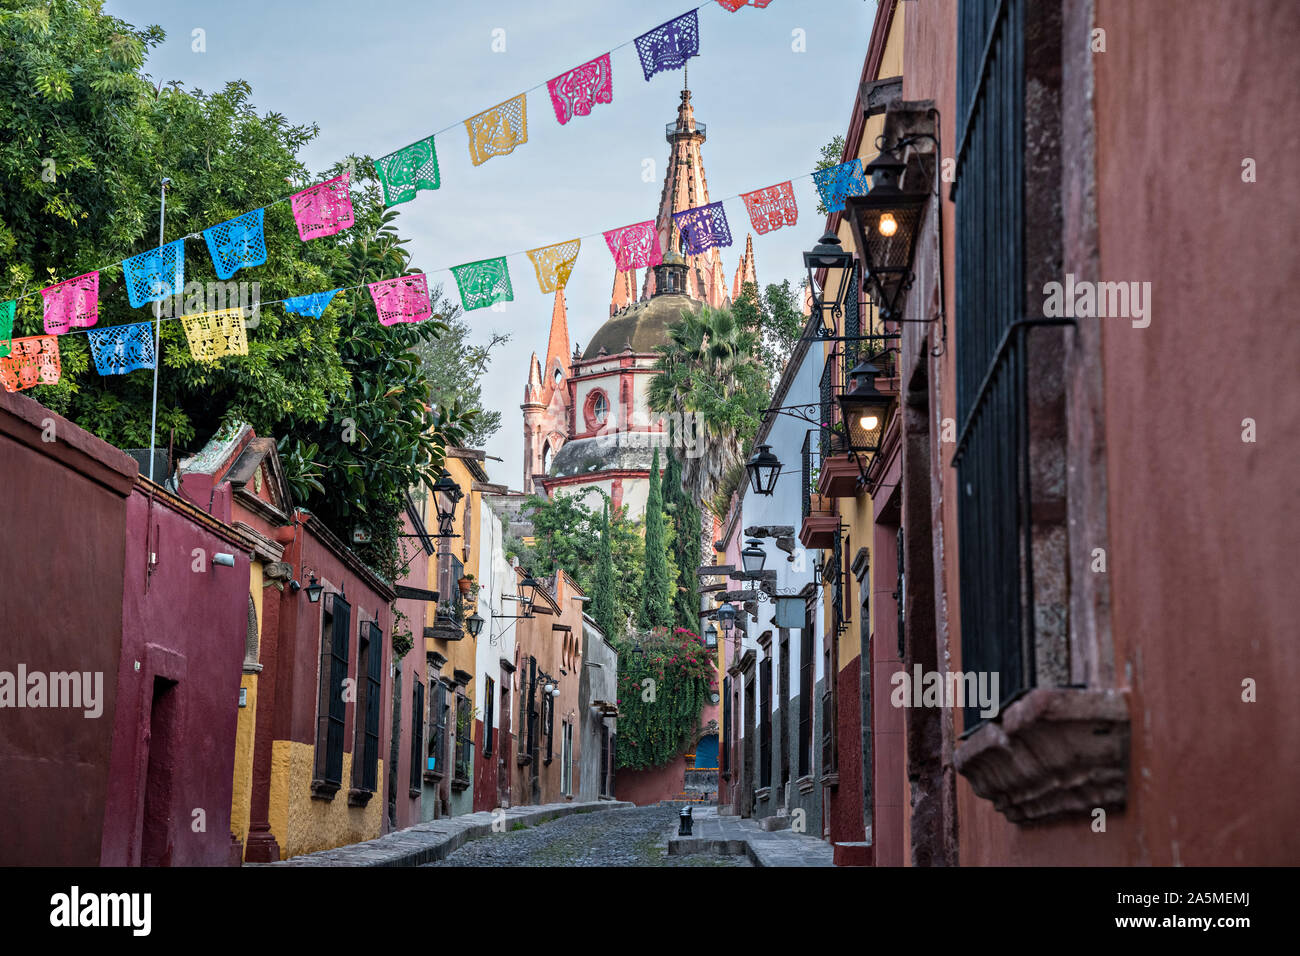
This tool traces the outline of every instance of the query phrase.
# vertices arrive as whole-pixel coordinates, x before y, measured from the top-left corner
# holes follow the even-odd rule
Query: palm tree
[[[716,494],[733,480],[742,465],[742,449],[756,430],[768,387],[759,360],[759,334],[742,326],[728,308],[712,308],[706,305],[696,313],[683,311],[682,319],[668,328],[668,341],[654,348],[659,356],[653,368],[660,373],[650,380],[648,395],[649,408],[661,414],[696,413],[708,453],[683,459],[683,484],[699,506],[711,505]]]

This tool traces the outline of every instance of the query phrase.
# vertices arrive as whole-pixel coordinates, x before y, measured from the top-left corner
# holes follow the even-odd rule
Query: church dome
[[[652,353],[654,346],[666,342],[668,326],[680,321],[683,310],[698,312],[701,306],[699,301],[684,294],[659,294],[624,308],[604,323],[589,342],[582,357],[588,360],[597,358],[603,348],[610,355],[621,353],[629,342],[634,353]]]

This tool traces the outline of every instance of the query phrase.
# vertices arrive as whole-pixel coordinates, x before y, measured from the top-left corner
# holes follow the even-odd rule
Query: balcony
[[[839,522],[839,516],[835,513],[833,500],[822,495],[818,489],[822,459],[819,448],[815,447],[813,440],[814,431],[810,430],[805,436],[802,452],[802,523],[799,534],[800,541],[807,548],[819,548],[830,547],[833,542]]]

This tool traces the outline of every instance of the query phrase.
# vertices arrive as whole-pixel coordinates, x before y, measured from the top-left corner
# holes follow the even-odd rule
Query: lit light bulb
[[[863,429],[868,430],[873,430],[879,426],[879,419],[873,415],[865,415],[860,418],[860,424]]]
[[[884,213],[879,220],[878,227],[881,234],[886,237],[891,237],[896,233],[898,226],[896,221],[891,213]]]

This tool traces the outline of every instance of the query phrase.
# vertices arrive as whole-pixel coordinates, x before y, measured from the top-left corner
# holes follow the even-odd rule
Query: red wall
[[[222,865],[230,862],[230,819],[237,707],[247,624],[249,559],[230,539],[207,527],[160,489],[138,485],[127,503],[126,553],[121,661],[117,674],[119,705],[114,723],[110,780],[104,816],[103,865]],[[163,800],[167,832],[159,838],[160,859],[141,859],[146,838],[145,804],[155,799]],[[153,720],[156,677],[176,681]],[[214,565],[212,556],[219,552],[234,554],[234,568]],[[195,548],[201,550],[203,571],[195,571]],[[151,552],[157,556],[152,569],[147,566]]]
[[[40,672],[90,671],[102,674],[102,715],[87,719],[84,710],[0,708],[0,865],[36,864],[93,866],[99,864],[108,767],[116,705],[116,681],[122,636],[122,592],[126,499],[138,468],[131,458],[28,398],[0,391],[0,486],[5,492],[0,524],[0,620],[5,623],[0,669],[16,675],[18,663]],[[55,442],[41,441],[46,422],[53,422]]]

